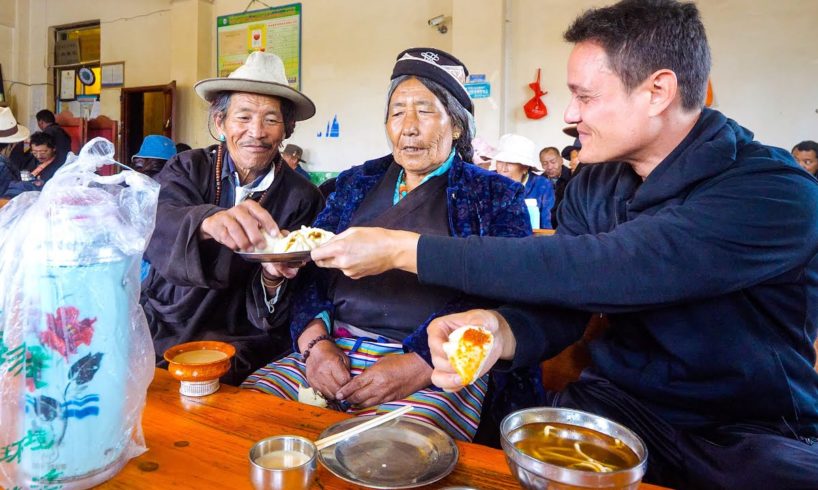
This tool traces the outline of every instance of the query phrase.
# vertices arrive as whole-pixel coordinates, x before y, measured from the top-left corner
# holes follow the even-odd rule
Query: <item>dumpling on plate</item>
[[[309,251],[330,240],[334,235],[334,233],[318,228],[302,226],[300,230],[294,231],[285,237],[275,238],[265,232],[266,246],[262,249],[257,249],[257,253],[271,253],[278,254],[305,251]]]

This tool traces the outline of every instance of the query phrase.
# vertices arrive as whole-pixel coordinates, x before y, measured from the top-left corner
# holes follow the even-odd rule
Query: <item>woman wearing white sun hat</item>
[[[534,171],[542,172],[542,168],[535,143],[523,136],[514,134],[506,134],[500,138],[497,151],[494,155],[494,165],[498,173],[524,185],[526,200],[535,199],[539,213],[539,229],[552,229],[550,214],[555,198],[554,187],[550,180],[540,175],[534,173]]]

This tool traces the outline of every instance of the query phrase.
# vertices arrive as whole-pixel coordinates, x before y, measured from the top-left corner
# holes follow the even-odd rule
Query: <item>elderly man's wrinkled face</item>
[[[806,151],[802,151],[797,149],[792,152],[793,156],[799,164],[803,168],[811,174],[815,175],[818,170],[818,156],[815,151],[810,150]]]
[[[603,48],[592,42],[579,42],[573,49],[568,61],[568,86],[572,96],[564,115],[565,123],[576,124],[582,148],[579,159],[585,163],[620,161],[630,162],[640,158],[640,152],[650,143],[652,136],[648,129],[651,92],[640,86],[629,93],[620,78],[610,68],[607,56]]]
[[[517,182],[522,182],[523,179],[528,172],[529,167],[518,163],[513,163],[498,161],[495,162],[497,173],[498,173],[511,179]]]
[[[285,134],[285,127],[281,110],[280,100],[274,97],[247,93],[233,93],[225,116],[215,122],[218,129],[225,135],[227,148],[241,175],[248,172],[252,175],[266,169],[276,154]]]
[[[425,175],[435,170],[447,159],[451,151],[454,130],[451,119],[441,101],[417,79],[408,79],[400,84],[395,90],[389,102],[389,108],[386,125],[387,132],[391,142],[395,161],[409,173],[416,175]]]
[[[554,179],[560,177],[563,165],[563,160],[560,154],[552,150],[540,153],[540,161],[543,167],[544,172],[548,178]]]
[[[44,163],[49,161],[56,157],[56,149],[44,144],[45,145],[31,145],[30,153],[36,158],[39,163]]]

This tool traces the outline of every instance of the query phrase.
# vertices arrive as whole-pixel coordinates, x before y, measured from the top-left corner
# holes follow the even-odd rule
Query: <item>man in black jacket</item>
[[[573,177],[558,213],[557,236],[508,239],[487,237],[460,239],[375,229],[351,229],[311,254],[318,265],[338,267],[354,278],[393,268],[417,272],[421,282],[503,300],[510,304],[493,311],[478,310],[436,319],[427,329],[435,370],[431,380],[442,389],[456,390],[463,384],[441,348],[451,331],[465,324],[486,326],[496,337],[485,367],[504,370],[554,356],[581,336],[591,312],[605,312],[612,326],[589,346],[593,363],[576,382],[548,395],[548,404],[592,412],[620,422],[637,433],[649,447],[647,481],[679,488],[815,488],[818,477],[818,384],[813,344],[818,328],[818,182],[796,164],[786,151],[754,142],[752,133],[718,112],[704,108],[711,53],[696,5],[672,0],[624,0],[614,6],[586,11],[564,34],[574,46],[568,62],[568,85],[572,96],[564,120],[577,125],[583,162],[594,163]]]

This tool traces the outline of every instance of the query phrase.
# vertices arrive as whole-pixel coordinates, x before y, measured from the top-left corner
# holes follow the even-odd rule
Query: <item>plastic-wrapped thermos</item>
[[[118,471],[127,460],[126,450],[132,435],[126,409],[130,331],[129,312],[132,307],[127,290],[129,269],[134,259],[121,253],[106,230],[117,229],[117,208],[103,195],[99,201],[51,203],[47,239],[41,246],[42,263],[27,282],[30,297],[39,297],[38,312],[31,317],[26,343],[30,359],[27,369],[27,389],[25,393],[21,436],[24,441],[19,469],[23,472],[23,479],[35,486],[39,480],[61,485],[65,488],[88,488],[109,478]]]

